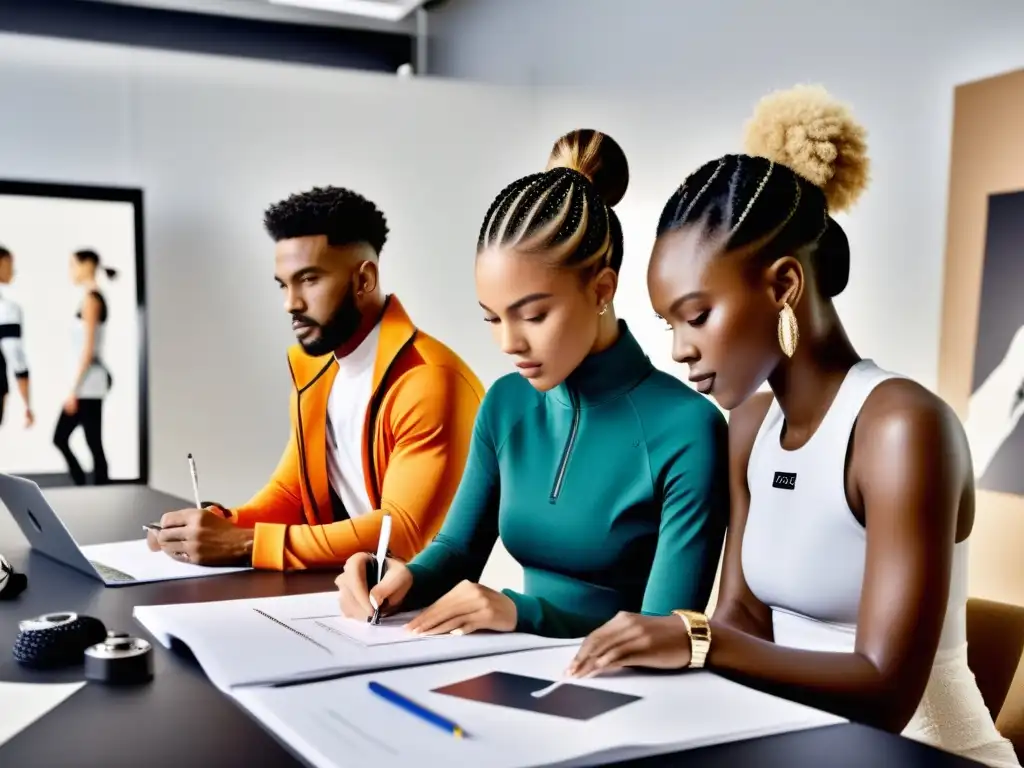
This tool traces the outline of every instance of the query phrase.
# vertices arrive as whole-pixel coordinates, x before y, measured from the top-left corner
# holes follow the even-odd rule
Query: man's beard
[[[315,357],[321,356],[334,351],[348,342],[357,331],[362,321],[362,316],[355,302],[354,290],[350,289],[341,303],[326,322],[321,324],[304,315],[293,315],[293,317],[313,326],[320,331],[312,340],[299,342],[306,354]]]

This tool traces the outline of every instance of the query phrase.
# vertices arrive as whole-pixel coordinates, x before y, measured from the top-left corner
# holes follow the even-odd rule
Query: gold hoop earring
[[[794,312],[786,301],[779,314],[777,331],[779,344],[781,349],[786,356],[791,358],[795,352],[797,348],[799,340],[799,329],[797,320]]]

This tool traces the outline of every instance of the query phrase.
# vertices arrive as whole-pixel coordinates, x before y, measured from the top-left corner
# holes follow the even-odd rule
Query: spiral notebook
[[[337,591],[301,595],[183,604],[136,606],[132,615],[162,644],[170,648],[176,640],[189,648],[214,684],[225,691],[236,687],[295,683],[374,670],[551,647],[578,645],[579,639],[554,639],[522,633],[475,633],[464,636],[415,637],[401,627],[414,613],[389,618],[378,627],[340,616]]]

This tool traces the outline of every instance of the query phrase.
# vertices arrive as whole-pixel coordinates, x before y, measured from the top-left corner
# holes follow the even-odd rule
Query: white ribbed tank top
[[[112,383],[111,377],[103,359],[106,323],[106,310],[105,307],[94,330],[93,361],[75,388],[77,397],[81,399],[102,399],[108,394]],[[85,346],[85,324],[81,317],[81,303],[77,312],[72,336],[73,346],[72,363],[76,372]],[[104,301],[98,291],[94,291]]]
[[[756,598],[771,608],[775,643],[805,650],[853,653],[866,559],[866,533],[849,506],[846,496],[846,455],[855,422],[866,399],[879,384],[898,375],[879,368],[870,360],[862,360],[850,369],[818,429],[800,449],[787,450],[780,447],[784,416],[777,402],[773,401],[757,433],[747,468],[750,505],[740,553],[745,580]],[[1000,768],[1019,765],[1010,744],[997,733],[966,660],[966,604],[968,593],[968,543],[967,539],[954,546],[949,596],[939,646],[926,692],[904,735]]]

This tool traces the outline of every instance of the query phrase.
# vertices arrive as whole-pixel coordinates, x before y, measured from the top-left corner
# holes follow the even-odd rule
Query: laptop
[[[46,499],[38,485],[33,481],[13,475],[0,473],[0,499],[13,517],[32,549],[47,557],[99,580],[107,586],[116,586],[217,575],[252,569],[248,567],[210,567],[178,562],[162,553],[149,551],[144,538],[96,545],[80,546]]]

